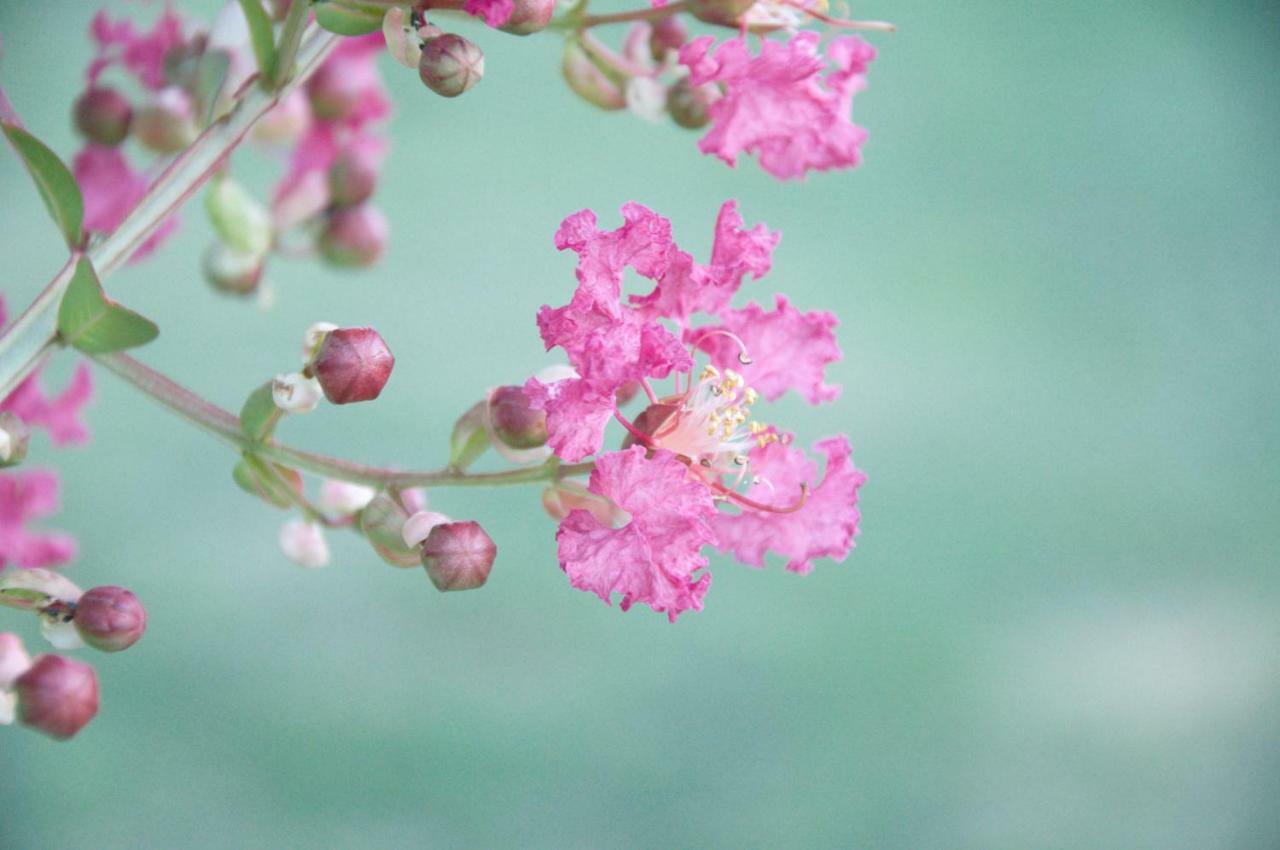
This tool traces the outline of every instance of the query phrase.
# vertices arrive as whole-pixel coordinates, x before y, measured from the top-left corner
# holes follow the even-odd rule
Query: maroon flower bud
[[[638,381],[632,380],[621,385],[615,392],[615,403],[619,406],[625,405],[635,398],[642,388]]]
[[[555,13],[556,0],[515,0],[513,12],[505,24],[499,28],[505,32],[520,35],[526,35],[541,31],[547,27]]]
[[[86,644],[105,652],[116,652],[129,648],[141,638],[146,629],[147,617],[144,607],[131,591],[117,586],[99,586],[86,591],[77,602],[73,624]]]
[[[672,50],[677,50],[684,45],[688,37],[688,31],[678,16],[672,15],[655,23],[651,32],[649,42],[650,51],[655,61],[661,62],[665,59],[668,52]]]
[[[481,587],[486,581],[496,556],[496,545],[479,524],[473,521],[465,521],[436,525],[420,546],[422,562],[433,584],[439,591],[467,590]]]
[[[332,264],[344,267],[362,267],[372,265],[380,258],[386,246],[389,228],[386,218],[376,207],[366,204],[360,206],[335,209],[329,216],[317,244],[322,256]]]
[[[114,89],[94,87],[87,90],[76,102],[74,108],[74,123],[79,132],[94,143],[110,146],[119,145],[127,136],[132,115],[132,108],[128,101]]]
[[[342,120],[352,115],[356,111],[367,94],[368,82],[357,75],[350,74],[343,63],[327,63],[320,66],[307,83],[307,94],[315,114],[319,119],[335,121]]]
[[[371,197],[375,189],[378,176],[378,164],[375,158],[354,146],[343,151],[334,161],[328,173],[328,182],[331,202],[338,207],[350,207],[359,205]]]
[[[382,338],[373,328],[339,328],[326,334],[308,368],[317,378],[326,397],[332,404],[343,404],[376,399],[389,378],[394,365],[394,357]]]
[[[692,87],[685,76],[676,82],[667,92],[667,109],[672,118],[679,126],[691,129],[699,129],[709,122],[708,106],[721,96],[719,89],[711,83]]]
[[[419,74],[424,84],[433,91],[445,97],[457,97],[474,86],[482,79],[484,71],[484,58],[481,49],[475,44],[457,34],[445,34],[428,39],[424,42],[419,65]]]
[[[30,668],[15,681],[14,689],[18,699],[18,717],[23,724],[38,730],[56,739],[70,739],[96,715],[99,705],[98,683],[95,671],[87,664],[67,657],[46,654],[37,657]]]
[[[518,386],[502,386],[491,392],[488,399],[488,417],[494,436],[508,447],[519,449],[535,448],[545,444],[548,436],[545,411],[532,409],[522,387]]]

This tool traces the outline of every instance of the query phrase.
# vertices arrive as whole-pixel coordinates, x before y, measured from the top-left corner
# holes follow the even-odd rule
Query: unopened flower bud
[[[18,677],[22,675],[31,665],[31,660],[18,635],[10,632],[0,633],[0,690],[9,690]]]
[[[465,590],[478,588],[486,582],[496,556],[496,545],[479,524],[473,521],[464,521],[436,525],[420,546],[422,562],[433,584],[439,591]]]
[[[654,23],[649,39],[649,46],[652,57],[657,61],[662,62],[670,51],[677,50],[684,45],[688,37],[688,32],[680,18],[674,14]]]
[[[275,145],[286,145],[301,137],[311,123],[311,109],[304,92],[300,89],[297,88],[264,115],[253,127],[251,134],[254,140],[261,143]]]
[[[221,242],[214,242],[205,252],[202,262],[202,271],[207,282],[217,291],[233,295],[250,295],[257,291],[262,279],[265,263],[262,257],[241,253]]]
[[[18,717],[23,724],[40,731],[56,739],[70,739],[96,715],[99,705],[98,683],[96,674],[92,667],[80,661],[62,656],[45,654],[37,657],[31,667],[16,680],[14,690],[18,699]]]
[[[368,81],[350,73],[345,63],[323,63],[308,81],[306,91],[312,108],[319,119],[330,121],[340,121],[349,117],[359,108],[367,93]]]
[[[76,102],[74,108],[74,122],[77,130],[93,143],[109,146],[117,146],[127,137],[133,113],[129,101],[113,88],[95,87],[87,90]]]
[[[378,179],[378,158],[359,146],[353,146],[346,149],[335,159],[328,172],[328,180],[330,199],[333,204],[340,207],[349,207],[361,204],[372,196]]]
[[[116,586],[99,586],[86,591],[77,603],[73,623],[85,643],[97,649],[108,652],[116,652],[129,648],[141,638],[147,626],[147,614],[142,604],[130,590]]]
[[[265,206],[256,199],[238,182],[228,177],[220,176],[211,181],[205,196],[205,208],[211,223],[223,242],[240,254],[252,257],[262,257],[269,251],[274,240],[274,228],[271,215]]]
[[[318,523],[297,519],[286,522],[281,528],[279,535],[279,542],[281,549],[287,558],[295,563],[305,567],[314,569],[326,566],[330,560],[330,551],[321,527]]]
[[[433,91],[445,97],[457,97],[476,85],[482,79],[484,71],[484,58],[481,49],[475,44],[459,35],[447,33],[434,38],[427,39],[424,43],[419,63],[419,75],[425,85]]]
[[[425,541],[435,527],[452,522],[451,518],[441,513],[423,510],[414,513],[406,519],[402,528],[402,538],[406,546],[417,548]]]
[[[277,375],[273,382],[272,391],[273,400],[278,408],[288,413],[295,414],[309,413],[317,406],[323,394],[321,386],[315,378],[310,378],[298,372]]]
[[[697,19],[709,24],[732,27],[737,27],[742,15],[755,4],[756,0],[692,0],[689,10]]]
[[[372,265],[380,258],[386,246],[389,228],[386,218],[375,206],[365,204],[359,206],[336,209],[329,216],[318,241],[318,247],[323,257],[332,264],[344,267],[360,267]]]
[[[504,386],[491,391],[488,401],[488,417],[495,438],[506,446],[517,449],[539,448],[547,442],[548,434],[545,411],[531,408],[522,386]]]
[[[321,485],[318,499],[318,503],[322,510],[334,514],[344,516],[354,514],[365,508],[374,498],[377,492],[374,488],[339,480],[325,479]]]
[[[557,0],[515,0],[512,13],[505,24],[498,28],[502,31],[522,36],[538,32],[546,28],[554,15]]]
[[[376,399],[389,378],[394,365],[394,357],[379,334],[373,328],[345,328],[331,331],[324,337],[309,367],[329,401],[335,404],[345,404]]]
[[[189,94],[179,87],[172,86],[160,91],[151,102],[138,111],[133,117],[132,132],[141,144],[156,153],[169,154],[183,150],[194,141],[198,133],[193,102]]]
[[[611,70],[607,72],[578,40],[572,39],[567,41],[562,59],[562,73],[571,90],[590,103],[604,110],[619,110],[626,107],[625,86],[625,76]]]
[[[25,459],[29,448],[30,436],[30,429],[23,420],[14,414],[8,411],[0,413],[0,467],[8,467],[17,465]]]
[[[709,122],[708,106],[720,97],[720,90],[712,84],[705,84],[697,86],[690,85],[687,76],[677,81],[667,92],[667,109],[672,118],[679,126],[691,129],[699,129]]]

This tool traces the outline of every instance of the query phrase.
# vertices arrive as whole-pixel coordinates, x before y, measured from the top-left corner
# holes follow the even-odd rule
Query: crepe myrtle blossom
[[[704,546],[730,552],[749,565],[762,566],[769,550],[786,558],[789,571],[807,573],[817,557],[845,558],[858,526],[857,494],[865,476],[853,466],[845,437],[824,439],[815,446],[827,461],[822,475],[790,435],[755,418],[755,405],[793,391],[812,404],[833,400],[839,389],[824,382],[824,367],[840,358],[831,313],[798,311],[780,294],[772,311],[751,303],[737,310],[730,303],[748,276],[758,278],[769,270],[778,235],[761,225],[746,229],[733,201],[721,207],[710,264],[700,264],[673,242],[669,221],[637,203],[622,207],[623,226],[603,232],[589,209],[568,217],[556,235],[556,246],[578,254],[578,286],[569,305],[542,308],[537,319],[546,348],[563,348],[577,374],[548,384],[534,377],[524,387],[531,408],[545,411],[549,446],[565,462],[596,456],[586,493],[557,492],[548,507],[572,500],[557,535],[560,563],[573,585],[609,602],[616,592],[624,610],[639,601],[675,619],[683,610],[700,610],[710,580]],[[650,403],[631,421],[619,410],[614,393],[629,380],[640,381]],[[623,299],[622,280],[627,268],[654,282],[652,291]],[[612,418],[627,431],[623,451],[602,451],[605,425]],[[673,392],[660,397],[649,382],[671,377]],[[592,497],[614,508],[606,511],[585,501]],[[710,324],[694,324],[697,315],[710,316]]]

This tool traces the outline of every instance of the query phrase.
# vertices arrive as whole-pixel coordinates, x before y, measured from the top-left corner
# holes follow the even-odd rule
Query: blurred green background
[[[387,260],[373,273],[341,274],[307,261],[272,265],[273,310],[215,296],[194,262],[210,234],[197,207],[158,258],[112,277],[107,288],[164,328],[142,357],[229,407],[259,381],[294,364],[301,330],[317,319],[379,327],[399,359],[381,402],[287,422],[286,438],[330,453],[412,467],[438,466],[452,420],[485,390],[547,364],[532,320],[537,306],[569,298],[573,263],[550,243],[563,215],[589,205],[612,227],[621,202],[638,199],[672,218],[680,244],[705,259],[717,206],[727,197],[784,234],[772,275],[747,293],[838,312],[845,359],[830,371],[845,394],[819,410],[788,399],[768,414],[809,440],[843,430],[869,475],[857,552],[804,578],[715,559],[707,608],[672,625],[643,608],[625,614],[567,586],[535,488],[431,494],[437,509],[485,522],[501,556],[483,592],[438,595],[420,572],[386,568],[354,537],[333,537],[334,564],[314,573],[285,562],[275,543],[282,517],[231,485],[232,454],[101,372],[89,447],[33,455],[63,474],[64,509],[54,523],[80,537],[77,582],[127,584],[149,604],[148,638],[122,656],[94,656],[104,691],[101,716],[71,745],[0,729],[0,845],[6,848],[467,847],[1267,848],[1280,846],[1280,639],[1278,555],[1280,180],[1274,153],[1280,130],[1280,14],[1275,3],[896,2],[856,5],[856,15],[894,20],[854,114],[872,132],[861,169],[780,185],[746,161],[733,171],[696,151],[693,134],[587,108],[560,83],[556,36],[519,39],[463,24],[488,54],[485,83],[456,102],[431,96],[408,70],[383,64],[398,106],[379,200],[395,227]],[[30,126],[68,157],[75,147],[66,112],[87,58],[88,3],[0,3],[4,85]],[[58,238],[9,152],[0,157],[2,291],[18,307],[61,265]],[[244,152],[236,168],[263,192],[275,169],[260,153]],[[14,616],[6,624],[40,647],[34,627]]]

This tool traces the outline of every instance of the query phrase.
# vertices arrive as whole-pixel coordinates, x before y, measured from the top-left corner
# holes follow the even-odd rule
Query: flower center
[[[747,470],[749,449],[754,445],[764,446],[778,437],[763,424],[750,418],[750,408],[759,399],[756,391],[746,385],[741,375],[731,370],[720,371],[708,364],[685,395],[666,400],[672,409],[670,415],[651,432],[653,444],[689,458],[693,469],[710,481],[724,475],[735,475],[740,482]]]

